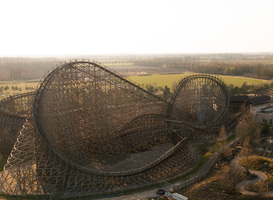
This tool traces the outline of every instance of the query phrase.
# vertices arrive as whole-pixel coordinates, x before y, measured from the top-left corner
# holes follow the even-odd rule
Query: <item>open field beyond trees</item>
[[[174,83],[178,84],[180,80],[184,77],[188,75],[189,75],[189,73],[185,73],[183,74],[156,74],[148,75],[132,76],[126,77],[130,80],[140,85],[141,85],[144,89],[146,84],[151,84],[151,85],[164,88],[166,86],[168,86],[172,91]],[[39,79],[31,79],[33,80],[4,81],[0,81],[0,100],[9,96],[32,91],[36,89],[40,82]],[[249,85],[262,85],[266,83],[271,83],[272,81],[244,77],[230,76],[226,76],[220,75],[220,76],[227,84],[228,85],[232,84],[235,86],[240,86],[245,82]]]
[[[166,84],[172,91],[172,87],[175,82],[178,83],[184,77],[189,74],[166,74],[168,75],[152,74],[154,75],[142,76],[129,76],[128,79],[131,80],[136,83],[142,85],[150,84],[154,86],[160,87],[164,87]],[[260,79],[249,78],[245,77],[227,76],[220,75],[219,77],[220,77],[225,81],[227,85],[233,84],[235,86],[240,86],[245,82],[249,85],[261,85],[266,83],[270,83],[271,81],[264,80]]]
[[[1,99],[18,94],[23,93],[30,92],[36,89],[38,85],[41,82],[37,79],[33,79],[33,80],[12,81],[0,81],[0,99]]]

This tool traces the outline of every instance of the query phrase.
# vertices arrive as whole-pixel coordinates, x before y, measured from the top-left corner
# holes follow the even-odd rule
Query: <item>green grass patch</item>
[[[178,82],[181,78],[185,76],[186,75],[180,74],[166,74],[168,75],[152,74],[154,75],[142,76],[132,76],[126,77],[130,80],[131,80],[136,83],[144,86],[147,84],[151,84],[151,85],[159,87],[163,87],[163,88],[167,85],[172,91],[172,86],[174,82]]]
[[[236,135],[237,137],[235,129],[233,129],[232,132],[231,136],[227,138],[227,142],[230,142],[236,139]]]
[[[166,74],[162,75],[158,74],[151,74],[153,75],[145,76],[132,76],[126,77],[130,80],[144,86],[147,84],[151,84],[151,85],[164,87],[166,84],[172,91],[172,87],[175,82],[179,83],[180,80],[186,76],[186,74]],[[231,76],[227,76],[219,75],[219,77],[223,79],[226,83],[228,85],[232,84],[235,86],[240,86],[245,82],[250,85],[258,85],[266,83],[270,83],[270,81],[259,79],[250,78],[244,77]]]
[[[224,140],[217,142],[211,146],[209,151],[204,155],[206,156],[210,156],[214,153],[220,148],[224,146],[228,143],[236,139],[236,133],[233,129],[231,136]]]
[[[3,87],[3,89],[4,90],[0,91],[0,99],[3,99],[8,97],[11,96],[23,93],[30,92],[36,89],[40,82],[36,79],[34,79],[32,80],[11,81],[7,81],[1,82],[0,80],[0,87]],[[7,85],[8,87],[8,89],[4,89]],[[16,86],[16,90],[11,88],[15,88]]]
[[[255,170],[264,172],[264,168],[265,169],[269,171],[272,171],[273,169],[273,160],[272,160],[268,158],[257,156],[249,156],[240,160],[239,164],[244,167],[246,168]]]
[[[230,76],[225,76],[222,75],[220,76],[228,85],[233,84],[235,86],[240,86],[245,82],[250,85],[259,85],[267,83],[271,82],[270,81],[261,79],[257,79],[244,77]]]

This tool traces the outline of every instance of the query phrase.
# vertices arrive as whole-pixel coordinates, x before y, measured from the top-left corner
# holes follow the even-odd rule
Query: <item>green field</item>
[[[154,75],[146,76],[132,76],[126,77],[130,80],[131,80],[136,83],[145,86],[146,84],[150,84],[154,86],[159,86],[163,87],[166,85],[170,88],[172,89],[172,86],[174,82],[178,83],[180,80],[188,74],[166,74],[168,75],[152,74]],[[266,83],[270,83],[270,81],[259,79],[248,78],[244,77],[226,76],[218,76],[220,77],[225,81],[227,85],[233,84],[235,86],[240,86],[245,82],[246,82],[250,85],[257,85]]]
[[[35,80],[33,79],[34,80],[30,80],[12,81],[0,81],[0,87],[4,87],[8,86],[9,89],[1,91],[0,94],[0,99],[1,99],[18,94],[23,93],[30,92],[36,89],[40,81],[36,79]],[[18,90],[12,90],[12,86],[18,88]],[[26,90],[26,87],[30,88],[34,88]]]
[[[184,77],[189,74],[168,74],[164,75],[158,74],[152,74],[154,75],[144,76],[132,76],[126,77],[130,80],[142,86],[143,88],[147,84],[151,84],[151,85],[159,87],[160,86],[164,88],[166,84],[172,90],[173,83],[177,83]],[[39,83],[39,80],[35,79],[37,80],[30,80],[24,81],[26,80],[18,81],[6,81],[0,82],[0,87],[4,86],[3,87],[7,86],[10,88],[1,92],[0,93],[0,100],[9,96],[32,91],[33,90],[26,90],[26,87],[31,87],[35,89],[36,89]],[[228,84],[226,85],[232,84],[235,86],[240,86],[245,82],[252,85],[257,85],[266,83],[270,83],[270,81],[258,79],[248,78],[244,77],[226,76],[219,76]],[[12,86],[14,87],[18,86],[18,90],[12,90]]]
[[[133,64],[134,63],[124,62],[106,62],[102,64],[104,64],[104,65],[109,67],[110,66],[132,66]]]

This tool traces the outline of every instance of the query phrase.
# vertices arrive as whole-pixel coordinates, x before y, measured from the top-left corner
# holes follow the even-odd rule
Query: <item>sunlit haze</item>
[[[80,0],[76,1],[52,0],[43,1],[31,0],[0,0],[0,56],[41,56],[64,55],[97,54],[141,54],[204,53],[226,53],[249,52],[273,52],[273,9],[273,0],[184,0],[113,0]]]

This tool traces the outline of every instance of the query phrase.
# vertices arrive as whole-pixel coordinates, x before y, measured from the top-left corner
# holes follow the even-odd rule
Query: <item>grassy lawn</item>
[[[152,74],[154,75],[144,76],[132,76],[126,77],[130,80],[131,80],[136,83],[142,85],[151,84],[155,86],[159,86],[163,87],[166,85],[170,88],[172,89],[172,86],[174,82],[178,83],[182,78],[186,76],[186,74],[166,74],[168,75]],[[227,85],[233,84],[235,86],[240,86],[245,82],[246,82],[251,85],[257,85],[271,82],[269,81],[260,79],[256,79],[244,77],[228,76],[218,76],[220,77],[225,81]]]
[[[27,80],[15,81],[0,81],[0,88],[3,87],[3,90],[4,91],[0,91],[0,99],[1,99],[14,95],[22,93],[30,92],[36,89],[40,81],[36,79],[32,79],[34,80]],[[7,85],[9,89],[5,90],[4,89]],[[12,87],[16,87],[19,89],[12,89]]]
[[[273,172],[273,160],[265,157],[255,156],[250,156],[245,158],[244,158],[240,160],[240,165],[244,166],[242,167],[253,169],[259,171],[263,171],[263,169],[269,170]]]
[[[143,86],[143,87],[147,84],[151,84],[158,87],[160,86],[164,88],[166,85],[172,90],[173,85],[176,81],[177,84],[182,78],[186,76],[186,74],[152,74],[154,75],[142,76],[132,76],[126,77],[130,80],[131,80],[137,84],[139,84]],[[8,85],[9,89],[1,91],[0,92],[0,100],[9,96],[32,91],[38,87],[39,81],[38,79],[34,79],[32,80],[10,81],[0,81],[0,87],[4,88]],[[258,79],[248,78],[244,77],[226,76],[220,76],[228,85],[232,84],[235,86],[240,86],[245,82],[249,83],[247,84],[257,85],[266,83],[270,83],[270,81]],[[12,87],[16,87],[19,89],[14,90],[13,91]],[[34,89],[28,89],[25,87],[32,88]],[[129,63],[124,63],[127,64]]]
[[[172,89],[172,86],[174,82],[178,82],[181,78],[185,76],[185,74],[166,74],[168,75],[152,74],[154,75],[144,76],[132,76],[126,77],[130,80],[131,80],[136,83],[142,85],[151,84],[154,86],[158,86],[165,87],[165,85]]]

